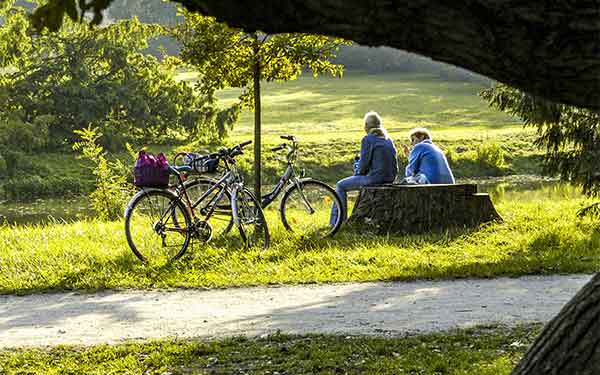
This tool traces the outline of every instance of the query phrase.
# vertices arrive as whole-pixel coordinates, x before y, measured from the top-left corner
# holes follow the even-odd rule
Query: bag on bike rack
[[[168,186],[169,180],[169,165],[163,153],[160,153],[155,156],[149,154],[142,150],[139,153],[134,168],[134,185],[140,187],[154,187],[163,188]]]
[[[219,161],[218,159],[212,159],[205,155],[199,155],[193,160],[192,165],[196,172],[201,174],[204,173],[214,173],[217,169]]]

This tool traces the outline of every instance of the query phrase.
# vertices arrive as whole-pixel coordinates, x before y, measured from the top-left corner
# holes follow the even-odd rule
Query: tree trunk
[[[600,109],[600,7],[597,1],[588,0],[574,1],[561,0],[549,1],[473,0],[469,1],[427,0],[400,1],[378,0],[369,1],[359,0],[205,0],[201,1],[175,0],[193,11],[198,11],[248,31],[259,30],[269,33],[297,32],[321,34],[342,37],[364,45],[377,46],[384,45],[424,55],[437,60],[460,66],[554,101],[591,108]]]
[[[260,89],[260,62],[258,56],[259,51],[258,36],[256,36],[255,55],[256,61],[254,67],[254,123],[254,192],[257,199],[261,200],[261,112]]]
[[[488,194],[477,194],[477,186],[472,184],[438,185],[389,185],[364,187],[360,192],[348,223],[372,229],[380,233],[422,233],[434,231],[442,231],[453,228],[462,227],[474,227],[480,224],[494,220],[501,220],[490,199]]]
[[[589,282],[570,300],[556,317],[546,325],[542,332],[514,370],[511,375],[600,375],[600,275],[597,275]]]

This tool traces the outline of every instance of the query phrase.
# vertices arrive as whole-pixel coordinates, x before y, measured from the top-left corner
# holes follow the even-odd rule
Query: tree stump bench
[[[475,227],[482,223],[502,220],[487,193],[477,193],[477,185],[473,184],[405,185],[390,184],[362,187],[349,220],[349,224],[357,226],[366,227],[379,233],[422,233],[436,231],[443,231],[447,229],[461,227]]]

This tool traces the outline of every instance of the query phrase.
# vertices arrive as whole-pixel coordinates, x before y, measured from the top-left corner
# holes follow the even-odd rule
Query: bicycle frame
[[[188,208],[193,220],[198,220],[196,213],[196,208],[209,196],[216,190],[219,189],[219,192],[210,199],[207,204],[202,207],[201,213],[204,217],[204,221],[208,221],[218,207],[218,203],[222,198],[229,188],[229,190],[236,189],[238,184],[242,179],[236,169],[235,162],[232,158],[222,158],[227,172],[193,203],[189,197],[183,180],[179,174],[178,176],[179,182],[178,195],[178,199],[183,200]]]
[[[261,207],[265,208],[278,198],[279,194],[283,191],[286,184],[290,187],[294,185],[296,186],[304,204],[311,214],[315,212],[310,203],[304,195],[300,180],[296,175],[295,169],[294,167],[295,155],[297,148],[297,142],[294,141],[294,144],[288,152],[287,159],[288,157],[287,167],[280,179],[271,192],[266,194],[261,197]]]

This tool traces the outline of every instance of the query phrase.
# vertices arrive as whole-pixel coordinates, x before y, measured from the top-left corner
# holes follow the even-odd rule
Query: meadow
[[[273,208],[266,211],[272,235],[272,246],[268,250],[242,249],[235,233],[206,245],[196,244],[183,259],[173,264],[144,265],[133,256],[126,243],[122,221],[105,222],[83,217],[78,209],[66,222],[59,219],[41,224],[0,226],[0,293],[26,293],[55,290],[120,288],[221,287],[270,284],[426,279],[598,271],[600,264],[598,227],[592,219],[576,219],[577,210],[589,202],[573,189],[558,189],[550,195],[535,187],[527,193],[510,192],[511,184],[527,184],[527,178],[508,179],[506,183],[495,186],[492,196],[504,221],[470,229],[451,230],[445,233],[404,236],[380,236],[347,228],[331,240],[308,241],[285,232]],[[538,171],[541,152],[532,145],[534,133],[510,117],[490,110],[476,94],[482,87],[471,83],[451,82],[416,75],[380,75],[350,74],[342,79],[302,77],[294,82],[265,84],[263,102],[265,148],[280,143],[278,135],[292,133],[298,136],[303,146],[299,163],[311,175],[333,184],[337,178],[350,174],[351,162],[364,132],[361,123],[364,112],[373,109],[381,112],[388,130],[400,146],[409,128],[426,125],[433,131],[434,139],[446,149],[457,177],[500,175]],[[226,143],[232,144],[252,138],[252,114],[245,111]],[[272,182],[284,166],[275,155],[265,153],[265,183]],[[222,103],[233,101],[240,91],[226,90],[220,94]],[[90,171],[69,164],[68,177],[73,181],[78,170],[82,174]],[[240,159],[240,166],[249,173],[251,151]],[[494,153],[502,154],[500,165]],[[193,147],[179,144],[176,148]]]
[[[341,79],[326,77],[314,78],[306,73],[297,80],[285,83],[269,82],[262,85],[263,183],[274,183],[283,167],[277,155],[268,151],[271,147],[281,143],[280,134],[294,134],[300,141],[299,165],[311,175],[332,184],[352,172],[352,163],[363,135],[362,117],[368,110],[377,110],[383,117],[384,123],[399,149],[402,143],[408,143],[407,134],[410,128],[425,126],[432,130],[434,141],[447,152],[456,177],[461,178],[518,174],[540,174],[542,151],[533,146],[535,129],[524,128],[519,120],[490,109],[477,94],[484,86],[472,83],[444,81],[433,76],[410,74],[386,74],[372,75],[357,73],[348,73]],[[32,155],[18,170],[15,177],[0,182],[0,197],[11,201],[50,197],[61,197],[70,192],[77,194],[85,193],[94,187],[91,174],[84,161],[77,159],[74,151],[66,150],[61,152]],[[148,146],[152,152],[162,151],[169,157],[179,150],[196,151],[214,151],[223,144],[229,145],[253,139],[253,112],[245,110],[236,124],[222,144],[208,144],[199,140],[182,138],[170,145],[135,145],[135,147]],[[228,88],[219,93],[221,107],[230,106],[241,91]],[[252,149],[241,158],[240,164],[247,176],[251,175]],[[134,162],[126,152],[110,152],[109,157],[123,160],[127,165]],[[180,79],[194,80],[193,73],[180,73]],[[406,160],[400,154],[400,164]]]
[[[500,326],[491,326],[404,338],[311,335],[307,336],[292,336],[279,334],[260,338],[237,337],[212,341],[169,339],[146,342],[132,342],[116,345],[99,345],[91,347],[61,346],[52,348],[0,350],[0,372],[7,375],[42,374],[115,374],[119,373],[153,375],[176,374],[345,374],[367,374],[480,375],[508,375],[541,328],[536,325],[508,328]]]
[[[591,219],[575,219],[575,212],[585,201],[579,197],[549,200],[504,201],[496,206],[504,222],[492,223],[474,229],[456,230],[437,234],[382,236],[347,228],[330,240],[310,241],[288,234],[279,222],[274,210],[267,210],[267,217],[272,234],[272,246],[267,250],[242,248],[236,231],[220,239],[216,239],[208,245],[194,244],[183,258],[173,263],[144,264],[133,255],[126,242],[123,223],[92,220],[24,226],[0,226],[0,293],[22,294],[61,290],[91,290],[131,288],[214,288],[289,283],[315,283],[388,280],[441,279],[510,275],[594,272],[600,269],[600,235],[597,222]]]
[[[459,228],[440,233],[383,236],[346,227],[331,240],[309,241],[284,231],[274,208],[266,211],[273,242],[268,250],[242,248],[236,231],[207,245],[195,243],[178,262],[143,264],[133,255],[126,242],[122,220],[109,222],[92,219],[79,198],[66,203],[83,207],[61,217],[64,190],[75,183],[77,193],[88,191],[92,184],[90,172],[72,153],[32,157],[21,178],[4,186],[5,197],[10,192],[11,203],[0,208],[0,294],[25,294],[66,290],[93,291],[106,289],[183,288],[219,288],[290,283],[316,283],[440,279],[596,272],[600,269],[600,227],[597,220],[576,217],[577,210],[589,202],[577,190],[540,179],[542,151],[533,146],[535,130],[522,127],[518,120],[491,110],[476,94],[483,86],[468,83],[443,81],[428,76],[348,74],[342,79],[302,77],[294,82],[263,84],[263,150],[280,143],[279,134],[295,134],[301,141],[300,165],[310,175],[330,183],[351,173],[352,162],[363,135],[362,116],[371,109],[380,112],[399,149],[410,128],[421,126],[431,128],[435,142],[445,149],[457,179],[480,184],[491,196],[504,221],[489,223],[476,228]],[[270,373],[508,374],[540,329],[539,325],[510,328],[492,326],[411,337],[298,336],[276,335],[260,338],[239,337],[213,341],[170,339],[88,347],[18,348],[0,350],[0,374],[120,373],[159,374],[172,373]],[[2,213],[22,211],[29,204],[15,202],[15,198],[32,199],[41,188],[45,196],[59,195],[61,199],[49,205],[55,218],[36,224],[14,218],[22,224],[1,224]],[[229,146],[253,138],[253,113],[245,111],[225,142]],[[264,184],[272,184],[284,166],[280,157],[264,150]],[[214,150],[219,146],[190,140],[183,144],[151,146],[151,151]],[[226,90],[219,94],[223,105],[231,104],[240,91]],[[251,149],[239,161],[248,178],[251,174]],[[33,218],[41,215],[33,208],[24,211]],[[110,155],[127,161],[130,157],[124,153]],[[193,75],[185,74],[180,78],[193,80]]]

